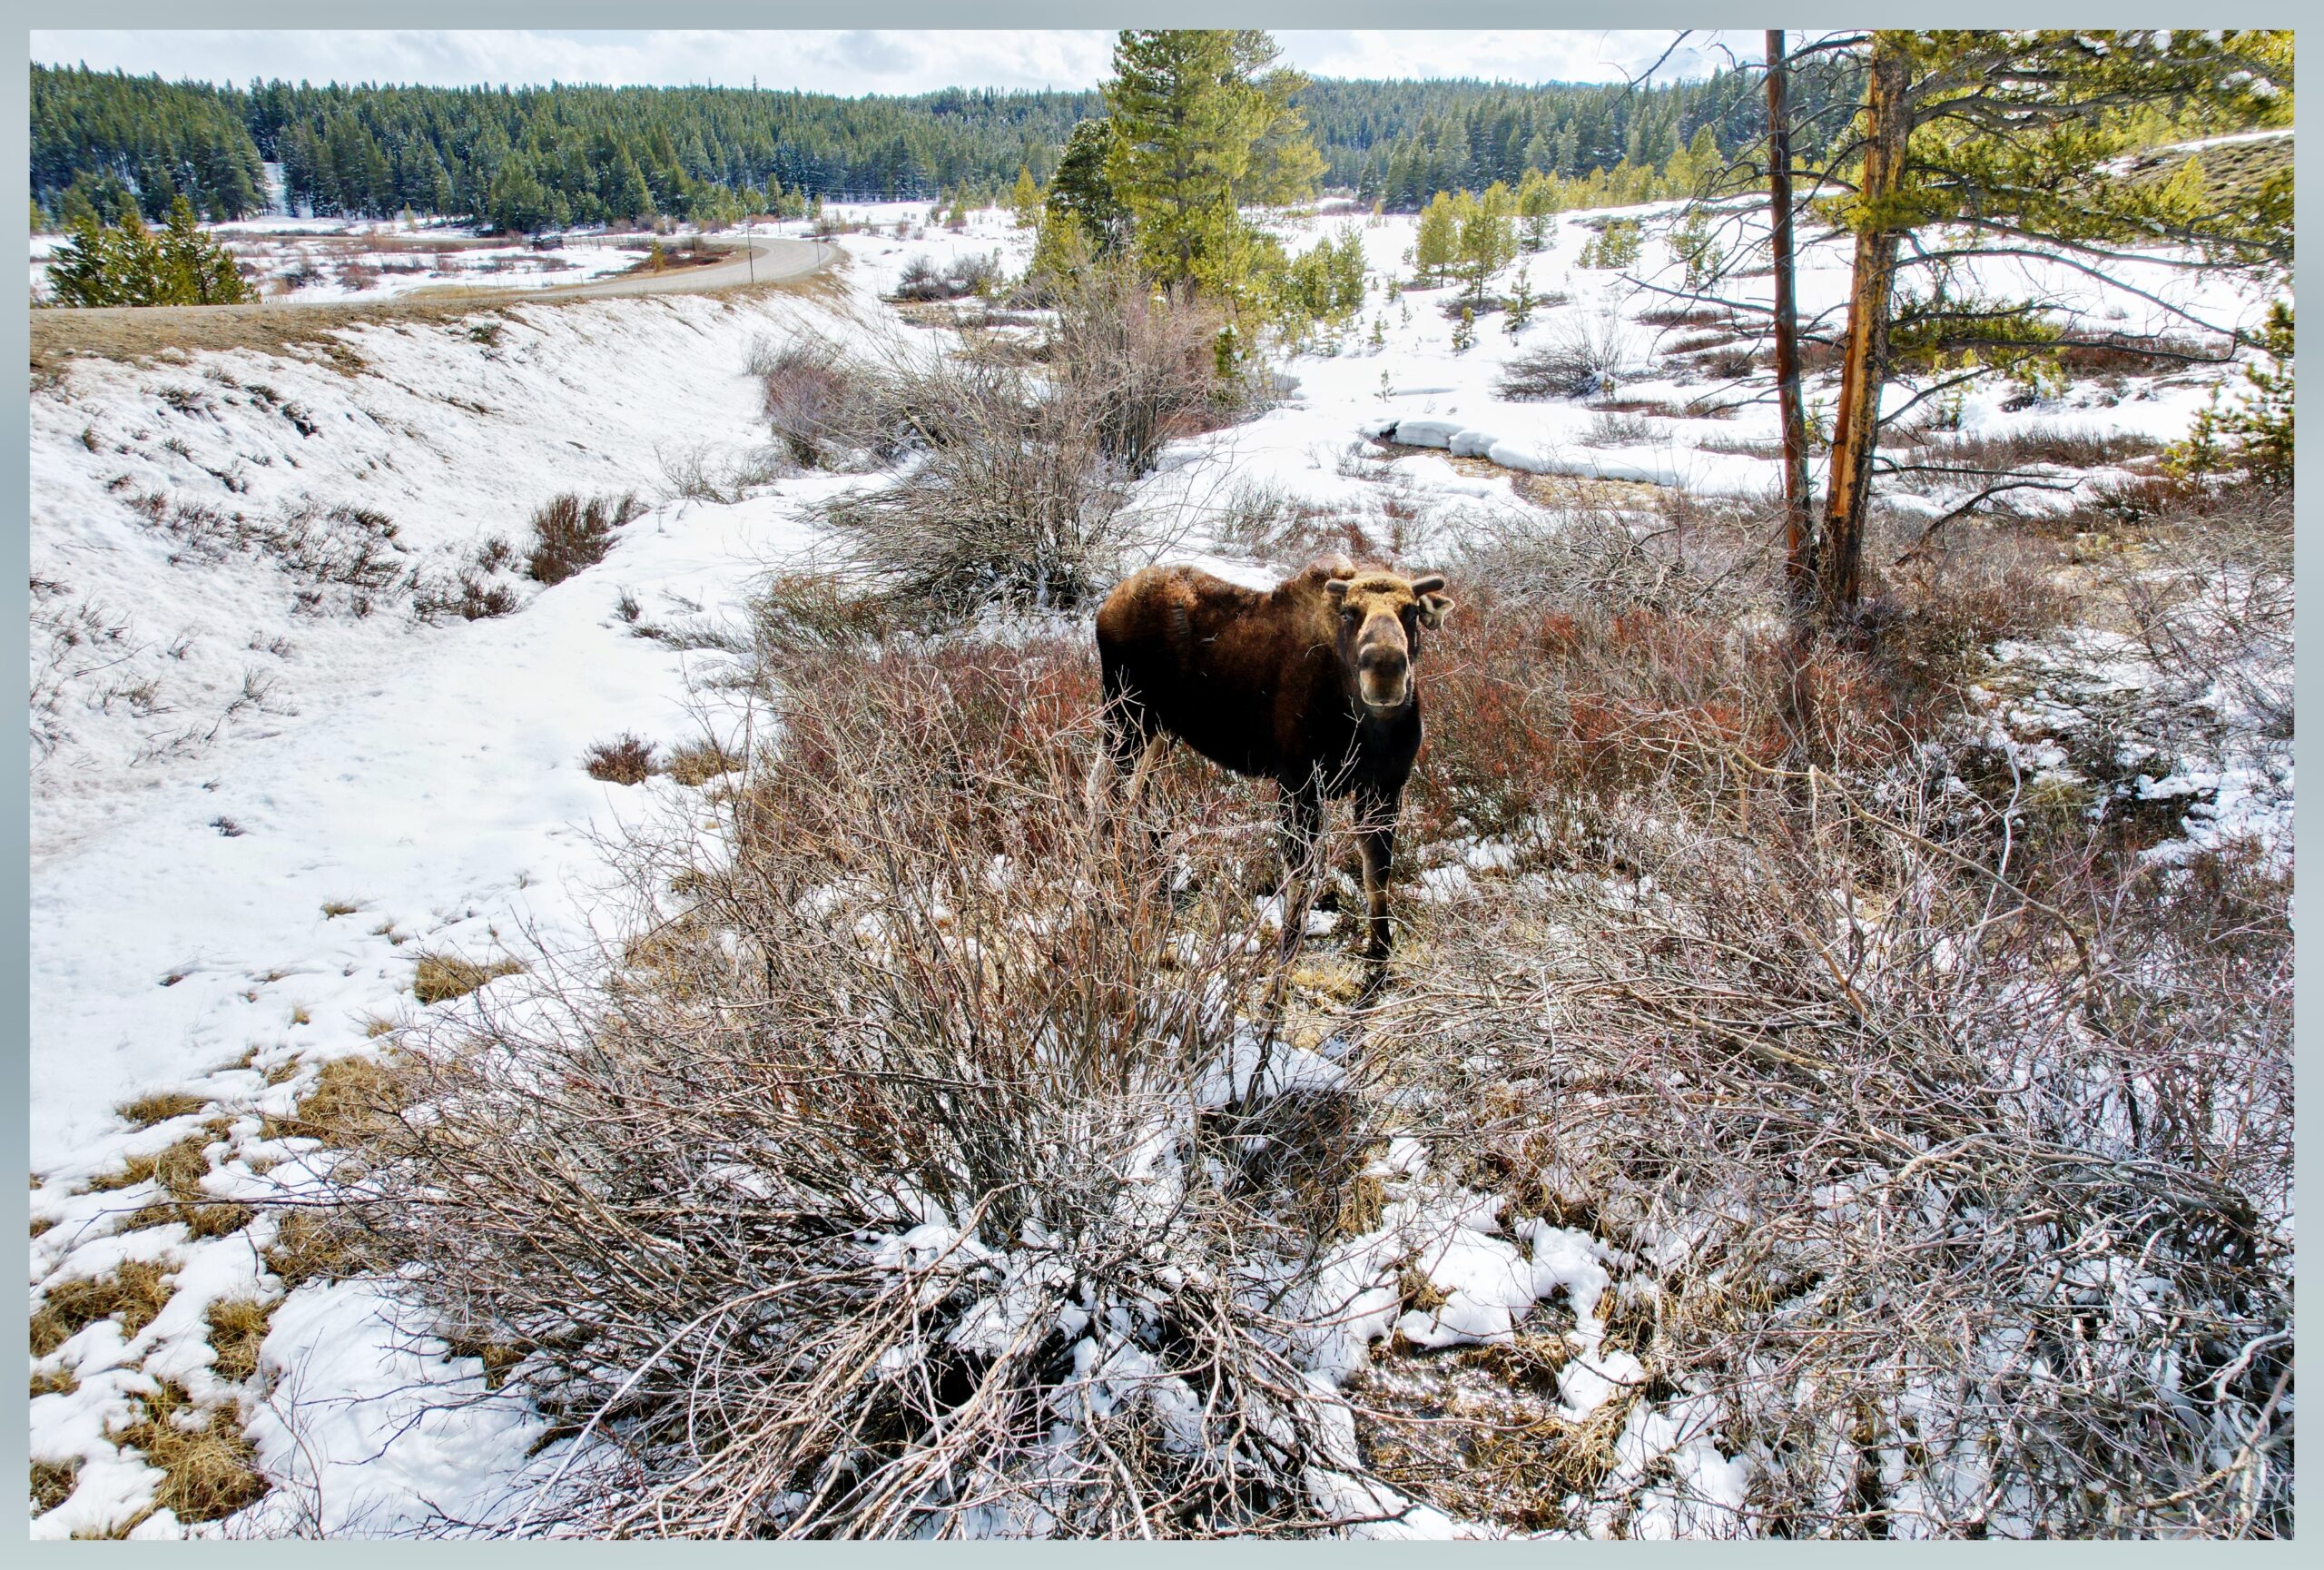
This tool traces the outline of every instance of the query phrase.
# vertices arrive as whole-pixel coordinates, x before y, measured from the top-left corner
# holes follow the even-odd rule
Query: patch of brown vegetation
[[[1399,1489],[1459,1517],[1494,1521],[1525,1531],[1575,1527],[1565,1508],[1569,1497],[1591,1498],[1615,1461],[1614,1444],[1627,1420],[1630,1402],[1611,1401],[1579,1423],[1560,1417],[1555,1402],[1556,1374],[1569,1355],[1561,1336],[1521,1332],[1512,1345],[1431,1353],[1389,1353],[1349,1381],[1358,1410],[1355,1429],[1364,1457],[1378,1476]]]
[[[115,1109],[116,1115],[137,1127],[145,1127],[200,1111],[207,1102],[205,1098],[187,1092],[154,1092],[118,1105]]]
[[[1531,505],[1555,511],[1617,510],[1650,510],[1659,506],[1663,489],[1645,482],[1503,469],[1482,459],[1475,459],[1490,473],[1508,475],[1516,496]]]
[[[653,772],[653,744],[626,731],[614,740],[596,743],[584,756],[584,769],[593,779],[626,785],[641,785]]]
[[[261,1260],[287,1292],[311,1279],[336,1280],[351,1274],[359,1264],[349,1238],[326,1211],[309,1208],[291,1208],[282,1213],[275,1239],[261,1251]]]
[[[123,1224],[123,1231],[133,1230],[176,1222],[184,1224],[192,1239],[204,1239],[227,1235],[248,1226],[253,1213],[249,1206],[231,1203],[188,1204],[170,1201],[147,1206],[132,1214]]]
[[[206,1198],[201,1181],[210,1170],[207,1147],[223,1138],[231,1127],[229,1120],[220,1117],[208,1120],[202,1128],[160,1150],[128,1158],[121,1169],[91,1180],[90,1191],[107,1192],[127,1189],[150,1180],[157,1182],[174,1199],[192,1204]]]
[[[555,497],[537,509],[532,519],[533,541],[527,553],[527,576],[547,586],[553,586],[601,561],[610,549],[616,530],[647,510],[635,493],[583,499],[573,492]]]
[[[45,1358],[86,1328],[108,1318],[117,1321],[124,1339],[133,1338],[150,1324],[172,1294],[172,1267],[151,1261],[128,1260],[105,1276],[68,1281],[50,1288],[30,1318],[30,1348],[34,1358]]]
[[[663,772],[678,784],[692,787],[703,785],[716,777],[740,769],[745,761],[742,755],[728,749],[714,736],[705,738],[674,750]]]
[[[255,1501],[266,1492],[267,1483],[256,1466],[256,1452],[243,1429],[238,1409],[231,1402],[211,1409],[205,1418],[182,1385],[163,1379],[155,1392],[135,1397],[138,1416],[107,1435],[117,1446],[138,1451],[165,1476],[154,1490],[153,1509],[169,1509],[184,1522],[217,1521]]]
[[[256,1375],[260,1362],[260,1348],[270,1326],[275,1305],[251,1298],[223,1298],[212,1303],[207,1313],[208,1340],[215,1357],[214,1368],[220,1378],[237,1383],[246,1382]]]
[[[419,957],[413,992],[422,1004],[432,1004],[465,996],[494,979],[525,971],[526,966],[512,958],[481,965],[450,954],[423,954]]]
[[[396,1060],[350,1055],[330,1061],[320,1069],[316,1083],[290,1113],[266,1119],[260,1136],[267,1140],[291,1137],[319,1139],[328,1149],[353,1150],[395,1116],[406,1100]]]
[[[44,1515],[62,1505],[70,1497],[77,1485],[77,1476],[84,1462],[77,1456],[64,1463],[34,1460],[30,1463],[30,1494],[35,1515]]]
[[[77,1377],[71,1368],[61,1366],[51,1369],[36,1369],[32,1372],[29,1382],[29,1397],[37,1398],[44,1395],[70,1393],[80,1386]]]

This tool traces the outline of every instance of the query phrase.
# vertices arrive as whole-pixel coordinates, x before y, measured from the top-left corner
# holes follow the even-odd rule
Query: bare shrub
[[[369,1254],[453,1344],[505,1347],[507,1386],[582,1432],[566,1489],[542,1492],[517,1524],[586,1534],[710,1535],[1207,1535],[1318,1531],[1354,1512],[1318,1482],[1354,1467],[1344,1417],[1302,1371],[1300,1346],[1345,1309],[1306,1289],[1337,1221],[1347,1166],[1372,1135],[1352,1082],[1248,1012],[1275,982],[1276,945],[1248,942],[1243,881],[1271,836],[1221,834],[1209,814],[1162,834],[1087,804],[1096,680],[1082,648],[944,641],[831,658],[780,706],[781,744],[725,798],[714,850],[683,831],[627,853],[647,913],[602,989],[578,978],[414,1043],[429,1115],[401,1123],[366,1153],[375,1175],[348,1198]],[[1203,891],[1179,909],[1157,871],[1177,864]]]
[[[573,493],[563,493],[542,505],[532,517],[533,541],[527,554],[527,576],[545,585],[555,585],[603,560],[612,543],[615,531],[648,509],[634,493],[583,499]]]
[[[2294,729],[2293,558],[2290,496],[2250,488],[2234,507],[2216,507],[2201,520],[2156,531],[2151,570],[2123,579],[2123,590],[2137,635],[2169,686],[2184,700],[2220,695],[2254,717],[2264,736],[2288,741]]]
[[[873,343],[829,373],[848,390],[819,402],[811,437],[819,455],[842,447],[882,459],[914,451],[920,459],[891,485],[832,496],[813,511],[845,548],[851,592],[911,604],[953,617],[990,602],[1068,608],[1118,577],[1130,526],[1121,514],[1133,481],[1154,469],[1164,445],[1230,419],[1244,394],[1216,376],[1217,313],[1186,299],[1157,294],[1127,268],[1094,267],[1056,289],[1056,319],[1034,369],[1024,353],[940,355],[900,341]]]
[[[1667,428],[1656,424],[1654,420],[1635,414],[1612,411],[1600,411],[1580,439],[1584,446],[1601,447],[1649,445],[1668,438]]]
[[[835,344],[819,336],[808,335],[777,343],[763,337],[753,344],[748,370],[762,383],[762,412],[777,441],[783,445],[793,460],[807,467],[822,467],[832,455],[825,450],[832,442],[859,435],[859,421],[852,418],[858,395],[857,372]]]
[[[760,670],[778,673],[798,662],[820,658],[842,650],[861,650],[910,627],[902,618],[908,607],[896,601],[849,588],[827,572],[778,572],[763,580],[752,600],[752,649]]]
[[[1226,319],[1215,309],[1181,293],[1157,296],[1153,286],[1128,266],[1091,266],[1052,288],[1057,316],[1049,357],[1056,376],[1068,390],[1067,403],[1094,418],[1100,452],[1125,466],[1133,478],[1150,473],[1164,444],[1225,424],[1236,411],[1240,391],[1216,376],[1216,344]]]
[[[641,784],[653,773],[653,745],[633,735],[625,733],[615,740],[595,744],[584,758],[585,771],[594,779],[627,785]]]
[[[423,582],[414,594],[413,611],[419,619],[430,621],[455,615],[469,621],[496,617],[515,613],[520,603],[514,590],[505,584],[490,582],[471,569],[456,573],[448,582]]]
[[[2053,426],[2034,425],[2013,430],[1946,436],[1919,431],[1896,444],[1899,453],[1915,463],[1945,466],[1961,469],[2002,471],[2031,464],[2084,469],[2119,466],[2134,459],[2160,454],[2163,444],[2139,433],[2077,431]]]
[[[1637,358],[1632,331],[1615,311],[1564,319],[1550,340],[1508,360],[1496,387],[1500,396],[1514,400],[1583,399],[1612,392]]]
[[[990,294],[999,287],[1003,276],[998,253],[968,253],[956,257],[941,268],[926,253],[916,254],[906,261],[891,299],[907,301],[933,301]]]
[[[1019,368],[945,359],[925,364],[912,380],[908,403],[913,426],[931,450],[909,471],[889,485],[835,496],[813,509],[818,519],[838,538],[866,588],[904,601],[921,601],[958,615],[993,602],[1069,608],[1114,579],[1129,529],[1121,516],[1131,485],[1127,464],[1107,454],[1101,410],[1068,382],[1041,386]]]
[[[369,610],[371,597],[394,583],[405,571],[399,526],[387,515],[367,507],[344,503],[326,505],[306,496],[273,518],[224,510],[206,503],[174,501],[155,491],[131,502],[158,528],[179,540],[181,552],[197,559],[219,561],[239,552],[267,557],[286,575],[310,589],[346,589],[348,605],[360,614]]]
[[[2001,639],[2039,637],[2070,623],[2082,601],[2059,578],[2065,553],[2057,544],[2010,518],[1964,524],[1930,538],[1917,519],[1901,518],[1876,510],[1869,534],[1875,554],[1892,558],[1876,569],[1876,593],[1865,603],[1861,629],[1875,641],[1891,675],[1906,676],[1927,688],[1955,686],[1967,678],[1973,660]]]
[[[1632,1253],[1635,1345],[1654,1389],[1683,1392],[1702,1434],[1758,1461],[1733,1531],[1776,1535],[2276,1535],[2289,1532],[2290,948],[2283,885],[2227,865],[2185,874],[2143,866],[2080,824],[2035,845],[2011,831],[2012,811],[1893,769],[1774,773],[1738,764],[1722,784],[1678,775],[1613,808],[1622,873],[1486,885],[1395,1005],[1411,1036],[1492,1056],[1509,1070],[1491,1156],[1520,1192]],[[1567,1526],[1620,1519],[1647,1481],[1610,1477]]]
[[[1213,538],[1221,548],[1255,559],[1281,564],[1308,561],[1338,548],[1354,557],[1374,555],[1376,548],[1356,522],[1336,510],[1305,499],[1294,498],[1280,487],[1246,480],[1234,485],[1213,512],[1208,523]]]
[[[778,479],[785,469],[783,453],[772,447],[735,450],[699,442],[677,442],[656,448],[656,459],[663,471],[665,496],[672,500],[690,500],[728,505],[743,500],[757,489]]]

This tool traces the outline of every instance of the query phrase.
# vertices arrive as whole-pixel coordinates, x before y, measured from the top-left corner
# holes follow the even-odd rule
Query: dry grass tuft
[[[338,917],[356,913],[362,908],[359,903],[333,900],[325,903],[321,907],[322,913],[326,919],[334,919]]]
[[[1380,1476],[1408,1495],[1462,1518],[1496,1521],[1521,1531],[1574,1529],[1569,1501],[1590,1499],[1616,1462],[1616,1447],[1631,1403],[1617,1398],[1577,1423],[1561,1415],[1555,1398],[1556,1374],[1569,1355],[1561,1336],[1522,1332],[1513,1345],[1428,1353],[1390,1352],[1351,1380],[1350,1394],[1358,1407],[1357,1434],[1366,1459]]]
[[[117,1115],[136,1127],[144,1127],[198,1111],[208,1103],[205,1098],[187,1092],[156,1092],[120,1104],[115,1110]]]
[[[172,1267],[150,1261],[128,1260],[105,1276],[68,1281],[48,1289],[30,1319],[30,1348],[34,1358],[46,1358],[84,1328],[107,1318],[116,1320],[124,1339],[133,1338],[151,1323],[172,1294]]]
[[[72,1368],[61,1365],[53,1368],[33,1370],[29,1381],[29,1394],[32,1398],[52,1394],[66,1394],[79,1387],[78,1377]]]
[[[182,1202],[196,1203],[207,1198],[201,1183],[211,1169],[207,1148],[225,1137],[231,1127],[230,1120],[222,1117],[210,1119],[200,1130],[155,1152],[128,1158],[121,1169],[91,1180],[90,1190],[110,1193],[148,1181],[157,1181],[172,1198]]]
[[[323,1063],[315,1084],[291,1113],[266,1120],[260,1137],[269,1140],[290,1137],[316,1138],[331,1150],[353,1150],[391,1121],[405,1104],[404,1065],[391,1054],[385,1057],[346,1056]]]
[[[137,1451],[165,1475],[154,1491],[153,1508],[172,1510],[182,1522],[218,1521],[253,1502],[266,1493],[267,1482],[256,1465],[256,1451],[244,1431],[237,1408],[231,1402],[201,1413],[182,1387],[164,1378],[155,1393],[136,1397],[137,1417],[108,1434],[116,1445]]]
[[[260,1349],[270,1325],[276,1304],[251,1298],[222,1298],[213,1303],[208,1310],[209,1343],[215,1356],[215,1370],[221,1378],[236,1383],[246,1382],[256,1375],[260,1365]]]
[[[731,751],[714,737],[705,737],[700,741],[675,749],[663,772],[678,784],[692,787],[698,787],[719,776],[741,769],[745,762],[741,755]]]
[[[523,972],[527,967],[512,958],[483,965],[452,954],[425,953],[419,956],[413,991],[419,1002],[429,1005],[463,997],[495,979]]]
[[[288,1292],[310,1280],[341,1280],[357,1273],[361,1264],[346,1228],[332,1215],[313,1208],[292,1208],[281,1210],[275,1239],[261,1253],[263,1263]]]
[[[35,1515],[44,1515],[64,1503],[74,1493],[84,1461],[76,1456],[64,1463],[37,1460],[30,1462],[30,1494]]]

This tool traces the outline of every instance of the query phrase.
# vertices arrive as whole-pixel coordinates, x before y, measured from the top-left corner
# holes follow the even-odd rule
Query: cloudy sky
[[[252,77],[451,84],[565,82],[801,88],[844,94],[918,93],[952,85],[1000,88],[1090,88],[1109,74],[1111,31],[32,31],[31,55],[36,61],[241,84]],[[1315,75],[1342,77],[1467,76],[1514,82],[1611,81],[1634,76],[1660,56],[1678,35],[1670,31],[1285,31],[1275,34],[1288,62]],[[1657,79],[1703,75],[1723,63],[1719,43],[1748,56],[1758,49],[1759,34],[1693,34],[1664,64]]]

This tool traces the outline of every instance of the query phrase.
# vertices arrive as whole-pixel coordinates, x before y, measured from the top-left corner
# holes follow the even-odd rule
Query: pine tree
[[[1504,330],[1513,340],[1530,324],[1539,300],[1530,284],[1530,263],[1520,265],[1504,320]]]
[[[1413,262],[1422,281],[1438,283],[1459,253],[1459,213],[1452,195],[1439,190],[1423,211],[1417,229]]]
[[[1020,165],[1011,195],[1010,205],[1019,228],[1031,228],[1038,222],[1040,207],[1040,194],[1027,166]]]
[[[2170,211],[2160,189],[2113,177],[2108,165],[2128,149],[2135,109],[2170,103],[2227,127],[2290,121],[2291,33],[2181,30],[1971,32],[1879,30],[1871,36],[1860,124],[1861,173],[1832,213],[1854,232],[1855,251],[1817,566],[1817,611],[1827,623],[1850,618],[1860,597],[1862,544],[1896,309],[1900,243],[1906,231],[1974,213],[1980,244],[2003,248],[2070,245],[2084,267],[2131,258],[2132,247],[2169,240],[2198,249],[2211,264],[2271,280],[2288,273],[2293,253],[2290,173],[2234,211],[2187,215]],[[1981,333],[2022,320],[2032,308],[1999,302],[1969,314]],[[1945,348],[1942,334],[1916,334],[1923,353]],[[2023,360],[2001,355],[1993,363],[2006,371]]]
[[[1513,259],[1517,249],[1514,226],[1507,210],[1513,204],[1505,187],[1499,187],[1500,203],[1479,202],[1459,216],[1457,247],[1457,272],[1466,283],[1468,296],[1472,304],[1482,301],[1486,285],[1493,274]]]
[[[170,303],[168,287],[162,272],[161,248],[133,203],[125,203],[106,258],[113,281],[114,302],[136,307]]]
[[[1239,214],[1244,202],[1281,202],[1312,193],[1323,165],[1290,99],[1305,79],[1273,66],[1279,51],[1258,29],[1123,30],[1115,53],[1116,77],[1105,86],[1113,127],[1106,171],[1116,198],[1130,214],[1139,262],[1161,282],[1188,282],[1239,305],[1255,291],[1253,268],[1265,251]]]
[[[1044,211],[1048,221],[1068,220],[1081,229],[1088,250],[1108,255],[1118,250],[1128,239],[1131,219],[1115,193],[1108,171],[1113,124],[1108,118],[1079,121],[1073,128],[1049,187]]]
[[[159,237],[159,271],[163,296],[173,301],[209,302],[212,277],[208,253],[211,248],[199,228],[190,202],[181,194],[172,202],[163,231]]]
[[[94,210],[84,206],[74,227],[74,233],[53,255],[47,268],[53,296],[58,304],[79,307],[98,307],[121,304],[110,263],[109,236]]]

